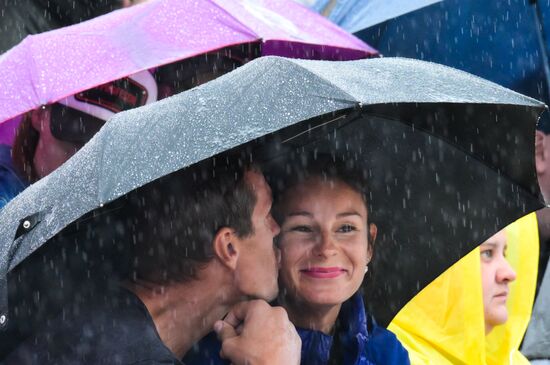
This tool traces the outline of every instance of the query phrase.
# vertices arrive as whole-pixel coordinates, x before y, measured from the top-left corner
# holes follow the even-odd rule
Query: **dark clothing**
[[[100,295],[101,299],[96,299],[81,306],[74,305],[72,310],[66,310],[54,319],[50,321],[13,351],[5,360],[5,364],[23,365],[28,364],[50,364],[63,365],[84,364],[88,365],[97,364],[182,364],[162,342],[157,332],[153,321],[143,303],[131,292],[122,289],[109,295]]]
[[[6,0],[0,0],[0,54],[5,52],[23,40],[27,35],[41,33],[50,30],[66,26],[90,19],[109,12],[121,7],[121,0]]]
[[[19,177],[15,171],[12,161],[11,152],[11,146],[1,144],[0,147],[0,209],[2,208],[19,193],[26,188],[27,185],[22,178]]]
[[[325,365],[329,363],[351,365],[405,365],[410,364],[408,353],[398,340],[395,335],[386,329],[377,325],[372,317],[366,314],[363,301],[360,295],[356,294],[343,304],[338,317],[335,336],[327,335],[319,331],[315,331],[298,328],[298,332],[302,340],[302,365]]]
[[[538,276],[543,276],[542,283],[539,289],[538,295],[536,298],[530,322],[525,335],[521,351],[525,356],[531,360],[540,359],[546,359],[550,360],[550,314],[548,310],[550,307],[550,266],[546,266],[546,272]]]
[[[377,325],[372,317],[365,313],[363,301],[360,295],[356,294],[342,305],[336,328],[336,340],[333,342],[333,336],[327,335],[321,332],[297,328],[302,341],[301,365],[325,365],[329,363],[329,358],[332,364],[347,365],[405,365],[410,364],[408,353],[398,340],[394,334],[384,328]],[[191,349],[183,360],[189,365],[221,365],[230,363],[219,358],[220,343],[212,332]]]

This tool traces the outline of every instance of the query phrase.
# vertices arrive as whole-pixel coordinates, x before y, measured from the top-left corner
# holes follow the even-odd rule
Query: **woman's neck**
[[[320,331],[326,334],[330,334],[336,322],[341,306],[341,304],[329,305],[319,305],[301,302],[295,302],[283,299],[280,302],[287,312],[290,320],[297,327],[313,330]]]

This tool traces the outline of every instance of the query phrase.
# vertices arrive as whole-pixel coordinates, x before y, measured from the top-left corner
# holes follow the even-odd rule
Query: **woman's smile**
[[[341,267],[308,267],[310,268],[300,270],[301,273],[309,277],[316,279],[331,279],[336,278],[347,273],[347,270]]]

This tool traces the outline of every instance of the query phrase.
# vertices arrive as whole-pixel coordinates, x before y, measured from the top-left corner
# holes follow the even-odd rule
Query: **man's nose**
[[[516,273],[512,267],[509,263],[505,258],[502,258],[500,265],[497,271],[497,282],[501,283],[502,282],[511,282],[515,280],[516,278]]]

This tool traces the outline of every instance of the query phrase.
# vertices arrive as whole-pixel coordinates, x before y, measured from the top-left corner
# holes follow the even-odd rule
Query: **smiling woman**
[[[282,220],[282,230],[278,241],[281,252],[281,282],[285,290],[282,299],[296,325],[319,330],[325,333],[330,333],[343,302],[347,300],[359,289],[372,254],[372,243],[376,234],[376,227],[373,223],[367,226],[367,209],[361,194],[340,180],[324,179],[319,176],[312,176],[287,190],[282,198],[280,209]]]
[[[357,294],[372,258],[377,229],[375,224],[369,223],[366,184],[360,173],[353,171],[353,166],[330,156],[319,155],[287,165],[288,176],[276,195],[274,213],[281,226],[281,231],[277,241],[281,252],[281,262],[279,278],[280,288],[279,302],[286,309],[291,320],[297,328],[302,340],[302,364],[409,364],[407,352],[392,333],[376,325],[374,319],[365,312],[362,297]]]

